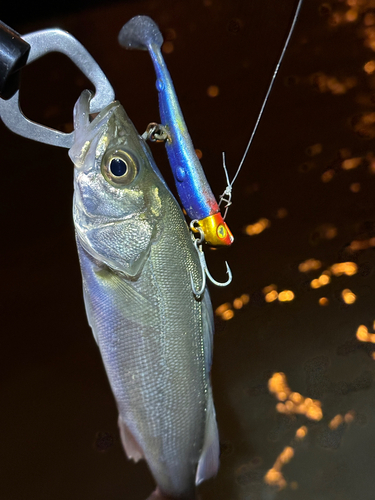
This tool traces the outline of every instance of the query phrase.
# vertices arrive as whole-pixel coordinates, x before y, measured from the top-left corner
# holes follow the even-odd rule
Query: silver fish
[[[99,348],[118,407],[120,433],[127,456],[136,461],[142,458],[146,460],[156,482],[158,494],[190,500],[195,497],[195,485],[216,474],[219,463],[219,441],[209,375],[211,365],[213,336],[213,316],[208,290],[200,300],[193,294],[191,276],[196,288],[202,284],[202,270],[198,255],[180,208],[165,183],[146,144],[138,134],[119,102],[115,101],[100,112],[92,122],[89,118],[90,91],[84,91],[76,104],[74,143],[69,154],[75,165],[73,210],[77,244],[82,273],[85,304],[88,320]]]

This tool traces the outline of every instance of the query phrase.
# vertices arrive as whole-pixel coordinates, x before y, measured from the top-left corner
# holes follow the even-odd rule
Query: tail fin
[[[120,45],[128,49],[134,49],[147,50],[147,47],[152,44],[156,44],[160,48],[163,42],[163,38],[156,23],[148,16],[138,16],[134,17],[124,25],[120,31],[118,38]]]
[[[157,489],[146,499],[149,500],[178,500],[178,499],[168,496],[163,495],[160,491],[159,488],[155,488]],[[196,498],[195,496],[191,498],[185,498],[184,496],[184,500],[196,500]]]
[[[149,500],[169,500],[168,498],[161,494],[160,490],[157,487],[156,490],[146,499]]]
[[[157,489],[146,499],[149,500],[162,500],[163,498],[160,494],[158,489]]]

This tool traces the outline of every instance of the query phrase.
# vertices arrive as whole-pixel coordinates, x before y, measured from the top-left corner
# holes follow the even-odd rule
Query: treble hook
[[[191,284],[194,295],[198,298],[203,294],[206,286],[206,274],[209,279],[214,285],[222,287],[226,286],[230,284],[232,280],[232,273],[229,266],[225,260],[226,268],[226,272],[228,275],[228,280],[225,282],[219,282],[215,280],[209,272],[202,247],[202,238],[194,239],[194,245],[197,251],[201,267],[202,273],[202,284],[200,289],[196,290],[191,272],[190,275]]]

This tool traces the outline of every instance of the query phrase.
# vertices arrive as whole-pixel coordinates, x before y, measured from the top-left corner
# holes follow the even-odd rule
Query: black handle
[[[6,100],[12,97],[19,88],[20,80],[20,71],[26,64],[30,49],[30,45],[22,39],[19,34],[4,23],[0,21],[0,97]]]

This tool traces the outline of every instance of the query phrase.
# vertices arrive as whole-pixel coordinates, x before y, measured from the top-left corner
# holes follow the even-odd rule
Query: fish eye
[[[124,187],[128,185],[133,181],[137,174],[139,169],[138,165],[134,157],[130,152],[120,149],[116,149],[105,152],[102,160],[101,171],[105,179],[112,185],[116,187]]]
[[[127,164],[123,159],[114,157],[116,158],[111,159],[111,160],[109,164],[109,169],[112,175],[116,177],[120,177],[126,174],[128,168]]]

